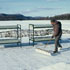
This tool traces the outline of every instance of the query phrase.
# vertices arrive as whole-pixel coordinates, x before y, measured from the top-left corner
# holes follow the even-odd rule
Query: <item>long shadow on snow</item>
[[[21,46],[19,43],[18,46],[15,42],[15,44],[5,44],[4,46],[5,48],[16,47],[22,47],[33,46],[33,44],[31,41],[30,46],[28,42],[26,43],[21,43]],[[70,43],[70,39],[63,39],[59,41],[61,42],[59,43]],[[37,45],[39,43],[47,44],[49,42],[47,41],[43,41],[41,42],[35,42],[34,46],[35,45]],[[54,41],[50,41],[49,44],[54,44]]]
[[[60,52],[59,50],[59,52],[54,54],[53,53],[50,55],[54,56],[59,55],[63,52],[65,52],[70,51],[70,47],[66,47],[68,48],[62,48]]]
[[[62,48],[61,52],[63,52],[70,51],[70,47],[66,47],[68,48]]]

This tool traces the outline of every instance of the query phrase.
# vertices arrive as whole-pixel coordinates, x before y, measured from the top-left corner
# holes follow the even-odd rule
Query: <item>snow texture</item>
[[[56,54],[52,56],[47,56],[36,52],[35,49],[37,47],[43,47],[46,45],[42,42],[41,41],[42,45],[36,44],[34,48],[32,45],[29,45],[29,41],[28,38],[23,38],[22,41],[22,48],[20,47],[12,47],[12,45],[9,45],[10,47],[5,46],[7,45],[0,45],[0,47],[2,47],[2,46],[6,48],[1,48],[0,49],[0,70],[70,70],[70,34],[66,34],[68,35],[63,35],[62,38],[61,42],[60,40],[62,47],[63,45],[63,49],[59,51],[61,53],[57,54]],[[52,42],[52,43],[46,46],[46,49],[50,50],[48,49],[54,50],[54,42]],[[10,22],[12,24],[12,23],[13,22],[17,22],[16,21],[12,21],[12,22],[11,21],[5,21],[4,23],[2,20],[0,23],[1,25],[2,21],[4,24],[5,26],[5,22],[7,23],[8,22],[8,23]],[[24,24],[26,22],[28,23],[28,21],[25,21],[25,22],[23,21],[20,22],[24,22],[24,23],[22,23],[23,26]],[[70,22],[70,21],[66,21],[66,22]],[[13,45],[16,46],[14,43]],[[33,20],[32,24],[34,22]],[[43,21],[41,22],[40,20],[41,24]],[[29,22],[31,22],[30,20]]]
[[[57,63],[53,65],[42,67],[44,68],[38,69],[41,70],[59,70],[57,69],[62,70],[70,70],[70,64],[68,64],[61,62],[63,63],[59,62],[61,63]]]

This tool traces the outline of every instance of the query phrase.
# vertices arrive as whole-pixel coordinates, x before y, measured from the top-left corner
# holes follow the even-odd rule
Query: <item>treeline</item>
[[[65,20],[70,20],[70,14],[64,14],[58,15],[51,17],[37,17],[25,16],[21,14],[6,14],[2,13],[4,14],[0,14],[0,20],[3,20],[1,21],[6,20],[48,20],[52,19]]]
[[[51,17],[47,16],[49,17],[36,17],[33,19],[38,20],[49,20],[53,19],[62,20],[70,20],[70,14],[60,14],[62,15],[58,15]]]
[[[60,20],[70,20],[70,14],[61,14],[63,15],[59,15],[52,17],[50,17],[50,19],[53,18]]]

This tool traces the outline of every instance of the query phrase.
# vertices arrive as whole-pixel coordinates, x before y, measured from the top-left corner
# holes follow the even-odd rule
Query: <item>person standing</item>
[[[51,22],[52,26],[53,24],[53,28],[54,34],[53,32],[52,38],[56,37],[55,38],[55,50],[52,52],[57,53],[58,51],[59,46],[61,48],[62,48],[61,44],[59,42],[60,38],[61,40],[62,32],[62,26],[61,22],[54,19],[52,19]]]

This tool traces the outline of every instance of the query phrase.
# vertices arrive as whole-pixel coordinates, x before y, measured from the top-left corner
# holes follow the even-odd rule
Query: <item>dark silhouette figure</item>
[[[60,45],[59,41],[62,35],[62,26],[61,22],[57,21],[53,19],[52,21],[51,19],[51,23],[53,26],[54,34],[53,32],[52,38],[56,37],[55,38],[55,48],[54,53],[58,52],[58,47],[62,48],[61,43]]]

